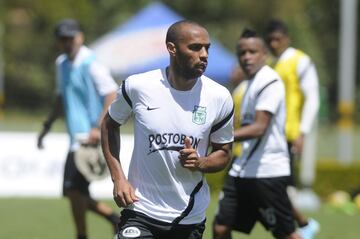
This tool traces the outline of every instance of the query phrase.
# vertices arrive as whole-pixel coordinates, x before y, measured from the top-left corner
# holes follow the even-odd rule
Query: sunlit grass
[[[9,239],[54,239],[75,238],[74,228],[67,200],[54,198],[50,199],[28,198],[0,198],[0,223],[1,227],[0,234],[0,238]],[[317,212],[307,213],[307,215],[317,219],[321,225],[321,230],[316,239],[358,239],[360,234],[360,229],[359,225],[360,219],[360,213],[353,215],[347,215],[339,212],[337,213],[327,211],[323,208]],[[90,212],[87,217],[89,224],[89,231],[90,239],[112,239],[112,234],[111,227],[108,222]],[[262,239],[273,238],[270,234],[264,230],[260,224],[257,224],[250,237],[237,233],[233,233],[233,239],[251,238]],[[215,195],[212,199],[207,212],[207,217],[206,228],[203,239],[211,239],[211,226],[217,202]],[[106,200],[107,203],[117,210],[114,202],[110,200]]]

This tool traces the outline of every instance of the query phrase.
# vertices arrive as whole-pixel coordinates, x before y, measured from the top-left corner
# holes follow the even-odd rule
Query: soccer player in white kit
[[[242,101],[240,116],[242,126],[234,131],[234,141],[242,141],[242,154],[234,160],[227,176],[225,182],[219,202],[219,208],[213,224],[213,239],[231,239],[231,230],[236,230],[246,234],[250,234],[257,220],[278,239],[300,239],[295,230],[295,222],[290,201],[286,190],[287,184],[287,177],[290,173],[290,166],[285,133],[285,120],[286,116],[285,103],[285,93],[284,86],[278,74],[271,68],[265,64],[267,50],[263,39],[251,30],[245,28],[237,44],[237,54],[239,62],[248,80],[247,88]]]
[[[168,67],[130,76],[122,84],[118,92],[116,100],[112,103],[101,127],[103,151],[114,183],[114,199],[118,206],[124,207],[119,226],[118,238],[155,238],[190,239],[201,238],[205,227],[205,214],[210,200],[208,187],[203,173],[218,172],[225,168],[231,157],[231,147],[233,139],[233,103],[229,90],[203,75],[207,65],[210,42],[207,30],[197,23],[185,20],[170,25],[166,37],[166,46],[170,56],[170,63]],[[129,167],[128,179],[126,178],[119,159],[120,144],[119,127],[124,124],[132,113],[134,117],[134,148]]]
[[[296,180],[295,167],[297,157],[306,159],[302,156],[304,149],[304,144],[309,136],[311,131],[316,130],[317,115],[320,107],[319,81],[315,65],[309,56],[302,51],[291,46],[291,38],[290,38],[287,25],[282,20],[274,19],[267,23],[265,30],[265,37],[269,49],[273,54],[275,58],[273,64],[275,71],[277,71],[285,85],[287,114],[285,131],[286,133],[290,158],[291,173],[289,177],[289,187],[295,187],[299,186]],[[314,218],[309,218],[293,205],[293,209],[299,232],[303,239],[311,239],[315,238],[320,229],[320,224]],[[312,152],[314,158],[315,152]],[[310,185],[302,185],[306,187]]]

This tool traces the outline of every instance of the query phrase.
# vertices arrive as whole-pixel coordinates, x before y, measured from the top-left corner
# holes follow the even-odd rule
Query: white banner
[[[0,197],[11,197],[15,196],[34,197],[58,197],[62,195],[63,170],[69,145],[69,140],[66,133],[49,133],[44,139],[44,149],[40,150],[36,147],[37,139],[37,133],[4,132],[0,132]],[[108,178],[98,181],[92,183],[90,187],[91,195],[97,198],[112,198],[113,185],[109,176]],[[129,161],[131,157],[133,146],[133,135],[121,135],[121,151],[120,156],[122,165],[126,174],[128,169]]]

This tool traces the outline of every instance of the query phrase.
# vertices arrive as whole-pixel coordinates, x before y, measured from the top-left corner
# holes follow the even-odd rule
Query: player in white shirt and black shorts
[[[194,22],[183,20],[172,25],[168,30],[166,38],[166,46],[170,56],[170,63],[168,67],[130,76],[122,84],[102,124],[102,143],[104,154],[108,164],[114,184],[114,199],[118,206],[124,207],[119,226],[118,238],[155,238],[190,239],[201,238],[205,227],[205,214],[210,200],[209,189],[203,174],[220,171],[225,168],[231,157],[231,147],[233,139],[233,104],[231,95],[227,89],[214,81],[203,75],[207,65],[210,43],[208,34],[205,28]],[[127,179],[119,161],[119,126],[125,123],[132,113],[134,117],[134,148]],[[211,145],[211,152],[207,151]]]
[[[215,218],[213,226],[214,238],[219,239],[231,239],[231,230],[235,230],[249,234],[258,220],[264,227],[272,233],[275,238],[289,238],[294,239],[299,237],[295,231],[294,219],[291,204],[286,190],[287,184],[287,177],[290,173],[289,157],[285,135],[285,95],[283,83],[276,72],[265,64],[267,51],[263,40],[253,30],[245,29],[237,44],[237,54],[240,64],[248,79],[248,85],[241,106],[240,117],[242,126],[234,132],[234,141],[242,141],[242,154],[234,160],[227,176],[221,195],[219,203],[219,210]]]

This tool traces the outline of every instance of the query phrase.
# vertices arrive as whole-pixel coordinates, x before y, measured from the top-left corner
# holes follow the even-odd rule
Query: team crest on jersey
[[[206,120],[206,107],[198,106],[194,106],[194,108],[192,116],[192,122],[199,125],[205,124]]]

